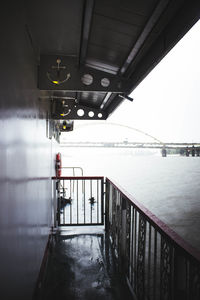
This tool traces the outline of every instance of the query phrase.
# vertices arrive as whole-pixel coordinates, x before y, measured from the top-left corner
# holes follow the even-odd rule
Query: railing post
[[[106,177],[105,186],[105,230],[108,234],[109,230],[109,202],[111,201],[110,196],[110,185]]]
[[[123,262],[125,261],[126,253],[126,224],[127,220],[126,219],[126,199],[122,197],[122,206],[121,210],[122,216],[122,224],[121,245],[122,262],[125,269],[127,268],[125,267]]]
[[[105,207],[104,198],[105,200],[104,194],[105,190],[104,183],[104,178],[102,178],[101,181],[101,220],[102,224],[105,224]]]

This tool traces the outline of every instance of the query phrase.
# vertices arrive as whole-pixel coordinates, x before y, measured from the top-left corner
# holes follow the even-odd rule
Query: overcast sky
[[[110,117],[110,121],[115,121],[120,120],[120,122],[128,124],[152,134],[153,135],[164,141],[169,141],[173,140],[180,141],[196,141],[200,142],[200,22],[198,22],[188,33],[170,52],[157,66],[135,90],[132,94],[133,98],[135,99],[133,103],[124,102],[114,114]]]
[[[106,121],[119,123],[137,128],[150,134],[165,142],[175,141],[185,142],[200,142],[200,22],[198,22],[144,80],[133,92],[131,96],[134,98],[134,102],[124,101],[119,107]],[[91,129],[88,127],[76,130],[76,127],[80,125],[80,121],[75,121],[75,127],[74,132],[65,137],[69,139],[81,136],[83,140],[90,140],[82,137],[88,136],[88,128],[89,130],[91,139],[93,134],[98,133],[105,137],[108,131],[103,127],[97,131],[97,125]],[[129,138],[124,128],[124,136]],[[141,136],[140,140],[146,140]]]

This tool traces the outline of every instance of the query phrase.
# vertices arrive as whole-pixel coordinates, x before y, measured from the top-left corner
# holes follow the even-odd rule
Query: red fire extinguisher
[[[60,177],[61,175],[62,162],[61,159],[61,153],[57,153],[56,156],[56,177]]]

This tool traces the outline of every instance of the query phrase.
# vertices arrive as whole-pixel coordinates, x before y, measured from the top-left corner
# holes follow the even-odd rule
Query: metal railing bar
[[[84,206],[84,225],[85,223],[85,209],[86,211],[85,202],[85,180],[83,180],[83,188],[84,186],[83,192]]]
[[[79,195],[78,186],[78,180],[76,181],[77,183],[77,224],[79,221],[79,209],[78,202],[79,197],[78,193]]]
[[[127,203],[126,214],[126,244],[126,252],[128,264],[127,268],[127,272],[129,280],[130,280],[131,270],[131,207],[133,206]]]
[[[60,211],[59,200],[58,198],[57,200],[57,210],[56,219],[58,223],[58,227],[60,224],[60,213],[57,212]]]
[[[135,219],[134,230],[135,228],[134,237],[134,289],[135,289],[137,285],[136,272],[137,256],[137,252],[136,254],[137,248],[137,211],[135,208]]]
[[[133,244],[134,233],[133,226],[130,226],[131,230],[131,236],[130,251],[131,251],[130,254],[131,252],[130,256],[131,254],[130,261],[131,267],[130,282],[133,287],[133,274],[134,270],[133,263],[133,258],[134,252],[133,254],[134,242]],[[132,205],[131,210],[131,224],[134,224],[134,208]]]
[[[104,177],[103,177],[99,180],[101,180],[101,221],[104,225]]]
[[[154,283],[153,286],[153,295],[155,300],[156,298],[156,291],[157,275],[157,232],[155,228],[154,233],[154,262],[153,267],[154,265],[153,272]]]
[[[96,197],[97,195],[97,224],[99,221],[99,182],[97,179],[97,192]]]
[[[186,281],[187,293],[186,297],[188,297],[185,299],[190,300],[190,265],[188,260],[186,263]]]
[[[127,252],[128,258],[128,279],[130,283],[131,281],[131,270],[132,272],[131,268],[132,269],[131,267],[132,263],[131,259],[132,255],[131,251],[132,249],[131,245],[132,247],[132,230],[131,226],[132,216],[132,207],[130,204],[130,219],[129,228],[129,232],[128,247],[127,246],[128,250]]]
[[[70,224],[61,224],[58,226],[63,226],[66,227],[74,225],[72,226],[78,226],[76,225],[81,226],[101,226],[105,225],[101,222],[102,223],[80,223],[76,224],[78,223]]]
[[[82,177],[83,175],[83,168],[79,167],[61,167],[61,169],[72,169],[73,173],[73,176],[75,176],[75,169],[80,169],[81,171]]]
[[[102,176],[65,176],[57,177],[53,176],[52,179],[53,180],[71,180],[69,179],[74,180],[88,180],[86,179],[91,180],[89,179],[94,180],[92,179],[100,180],[102,179],[103,181],[104,177]]]
[[[148,282],[148,290],[150,290],[150,286],[151,276],[150,271],[151,271],[150,267],[151,269],[151,225],[149,222],[149,235],[148,250],[148,276],[147,274]]]
[[[72,205],[70,205],[70,224],[72,224]],[[71,179],[70,182],[70,198],[72,198],[71,195],[72,197],[71,184]],[[73,198],[72,201],[74,200]]]
[[[90,199],[92,199],[92,180],[90,180]],[[90,202],[90,214],[91,212],[90,220],[92,224],[92,205]]]
[[[63,181],[62,189],[63,193],[62,191],[63,195],[63,199],[65,197],[65,193],[64,180]],[[65,208],[63,208],[63,223],[65,223]]]

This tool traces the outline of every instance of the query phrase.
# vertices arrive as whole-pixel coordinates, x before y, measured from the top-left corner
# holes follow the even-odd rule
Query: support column
[[[162,157],[166,157],[167,156],[167,152],[165,146],[163,146],[161,153],[162,153]]]

